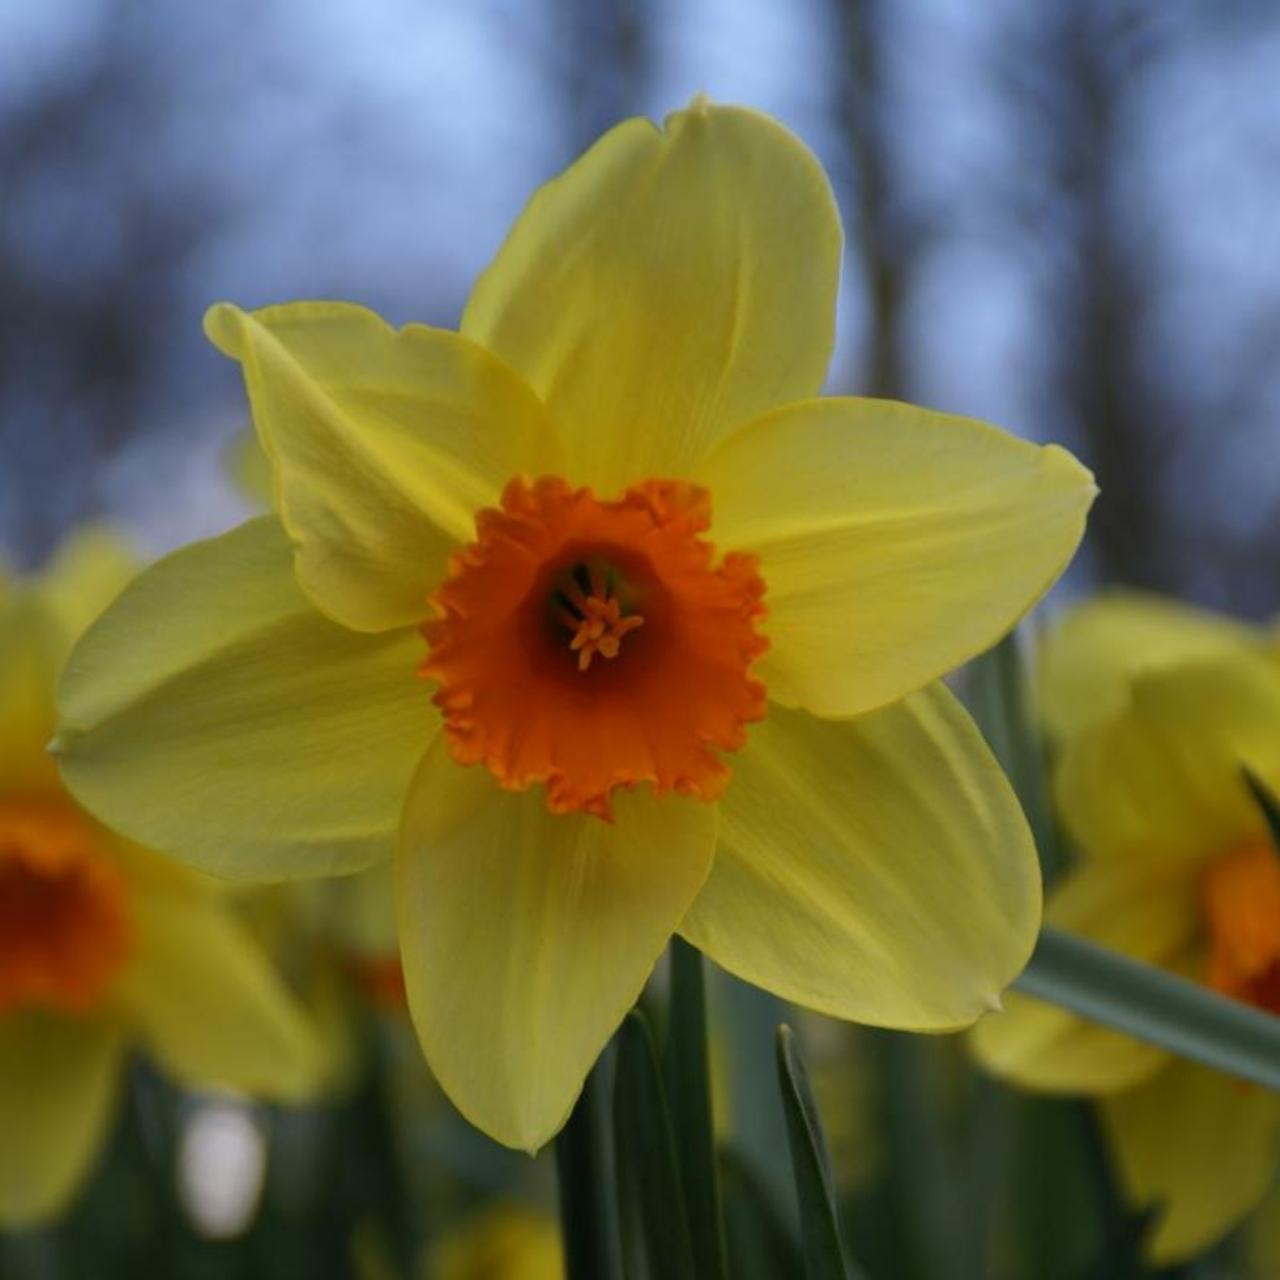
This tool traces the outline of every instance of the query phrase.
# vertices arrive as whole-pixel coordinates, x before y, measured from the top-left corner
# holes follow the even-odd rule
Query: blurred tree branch
[[[1175,568],[1168,553],[1160,496],[1164,450],[1157,435],[1160,425],[1140,363],[1139,346],[1147,306],[1147,281],[1133,255],[1135,227],[1124,225],[1133,215],[1117,188],[1118,170],[1125,162],[1122,114],[1124,86],[1133,73],[1133,48],[1124,26],[1141,18],[1138,9],[1079,2],[1060,5],[1055,38],[1067,80],[1065,107],[1055,125],[1065,194],[1078,212],[1074,301],[1068,313],[1063,375],[1067,396],[1079,421],[1089,460],[1100,478],[1101,491],[1089,523],[1103,579],[1158,590],[1173,590]]]
[[[152,42],[147,10],[126,0],[103,0],[92,19],[98,31],[72,69],[37,81],[33,91],[0,114],[0,183],[5,193],[5,216],[0,222],[0,434],[6,463],[0,477],[0,537],[16,546],[22,559],[41,560],[70,523],[95,513],[95,478],[99,465],[142,425],[143,407],[167,333],[160,322],[183,265],[206,238],[219,215],[219,201],[208,184],[158,163],[153,143],[176,91]]]
[[[643,91],[650,71],[649,10],[643,0],[554,0],[554,14],[560,37],[558,44],[563,60],[560,69],[568,127],[568,153],[575,158],[622,119],[642,109]]]
[[[842,53],[842,69],[836,89],[836,115],[851,161],[855,202],[851,234],[866,277],[870,316],[862,391],[870,396],[902,399],[906,393],[898,330],[904,290],[903,254],[892,241],[889,211],[889,125],[880,44],[884,37],[885,6],[877,0],[835,0],[834,11]]]

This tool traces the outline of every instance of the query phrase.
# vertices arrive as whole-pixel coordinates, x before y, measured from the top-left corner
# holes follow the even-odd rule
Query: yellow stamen
[[[623,616],[618,598],[608,595],[608,588],[602,577],[593,570],[591,576],[593,595],[582,598],[579,606],[582,616],[576,622],[576,628],[569,647],[578,654],[578,671],[587,672],[594,656],[598,654],[607,659],[614,659],[620,652],[622,637],[644,625],[643,616],[636,614]]]

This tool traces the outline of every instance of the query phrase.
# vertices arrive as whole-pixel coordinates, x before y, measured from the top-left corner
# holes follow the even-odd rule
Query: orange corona
[[[1215,989],[1280,1015],[1280,855],[1265,841],[1250,842],[1214,860],[1205,871],[1202,890],[1204,908],[1210,939],[1208,981]]]
[[[100,1000],[129,953],[131,937],[126,884],[122,873],[102,847],[90,823],[72,808],[61,803],[0,802],[0,1013],[23,1007],[41,1007],[66,1012],[85,1012]]]
[[[720,754],[743,746],[746,724],[765,715],[765,688],[750,670],[768,643],[757,629],[764,616],[764,588],[754,556],[731,554],[717,559],[713,545],[701,536],[711,525],[707,491],[681,482],[650,480],[607,502],[558,478],[516,479],[507,484],[499,507],[478,514],[476,540],[452,558],[446,580],[431,599],[437,616],[423,625],[430,649],[422,672],[439,683],[434,700],[442,710],[452,755],[462,764],[484,764],[503,787],[519,790],[545,782],[549,809],[611,817],[611,791],[641,783],[711,801],[722,792],[730,771]]]

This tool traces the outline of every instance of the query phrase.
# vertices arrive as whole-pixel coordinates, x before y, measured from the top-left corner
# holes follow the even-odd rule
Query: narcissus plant
[[[1055,780],[1058,808],[1084,859],[1050,895],[1045,918],[1054,924],[1204,983],[1233,998],[1280,1015],[1280,856],[1263,813],[1245,780],[1246,769],[1266,788],[1280,792],[1280,674],[1261,639],[1224,622],[1216,635],[1205,615],[1191,615],[1166,645],[1193,656],[1178,660],[1172,652],[1124,676],[1119,646],[1093,644],[1100,635],[1119,640],[1135,616],[1107,605],[1093,618],[1087,605],[1050,644],[1048,701],[1068,705],[1058,679],[1083,695],[1092,669],[1112,710],[1066,736]],[[1134,1205],[1155,1210],[1148,1246],[1153,1261],[1165,1265],[1200,1254],[1258,1204],[1280,1165],[1280,1095],[1174,1057],[1161,1049],[1080,1019],[1062,1010],[1013,994],[1003,1012],[982,1019],[971,1035],[979,1058],[993,1071],[1029,1088],[1095,1096],[1125,1185]],[[1157,615],[1142,601],[1135,640]],[[1073,655],[1066,650],[1071,634],[1088,642]]]
[[[275,514],[168,557],[129,589],[82,643],[64,680],[59,750],[67,783],[108,821],[221,875],[290,877],[349,871],[395,853],[399,926],[410,1010],[432,1069],[463,1114],[503,1143],[535,1149],[562,1125],[591,1065],[677,930],[725,968],[797,1002],[844,1018],[929,1030],[969,1025],[1026,961],[1039,920],[1039,883],[1030,836],[1010,790],[971,722],[936,677],[996,641],[1051,585],[1076,548],[1095,486],[1064,450],[1030,445],[983,424],[899,404],[818,396],[831,350],[842,235],[827,178],[798,140],[763,115],[697,102],[658,129],[639,118],[621,124],[534,197],[470,297],[458,333],[413,325],[397,330],[355,305],[306,302],[249,313],[218,305],[206,319],[212,341],[242,365],[256,429],[272,468]]]
[[[60,1214],[88,1174],[117,1114],[127,1054],[143,1050],[177,1082],[194,1087],[225,1087],[276,1099],[302,1099],[318,1084],[319,1047],[303,1015],[208,880],[106,830],[68,796],[45,749],[54,728],[55,676],[77,633],[125,579],[132,567],[112,538],[95,532],[71,540],[45,576],[0,584],[0,1136],[0,1228],[29,1226]]]

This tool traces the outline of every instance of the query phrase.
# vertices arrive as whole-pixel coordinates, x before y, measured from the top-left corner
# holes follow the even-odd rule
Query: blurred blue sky
[[[394,320],[455,324],[468,288],[535,185],[562,167],[609,120],[640,112],[658,118],[699,91],[777,114],[815,149],[832,175],[851,229],[862,197],[853,135],[873,108],[884,165],[877,238],[902,283],[894,321],[906,395],[934,406],[988,418],[1032,438],[1065,440],[1097,465],[1103,484],[1126,484],[1141,515],[1129,537],[1159,541],[1169,587],[1258,613],[1274,609],[1275,572],[1258,570],[1280,539],[1280,7],[1242,4],[899,0],[673,0],[592,5],[571,0],[223,0],[218,5],[117,0],[41,0],[0,6],[0,543],[20,563],[47,553],[62,530],[86,516],[105,515],[130,528],[149,553],[227,526],[243,513],[220,460],[243,420],[235,370],[201,338],[200,315],[213,299],[250,305],[316,295],[363,301]],[[1090,293],[1101,274],[1087,251],[1092,227],[1105,224],[1109,268],[1124,282],[1120,382],[1127,475],[1103,473],[1109,453],[1069,389],[1092,378]],[[836,390],[866,390],[871,327],[864,263],[850,241],[832,386]],[[872,19],[875,103],[850,63],[849,15]],[[1097,77],[1105,84],[1104,132],[1098,132]]]

